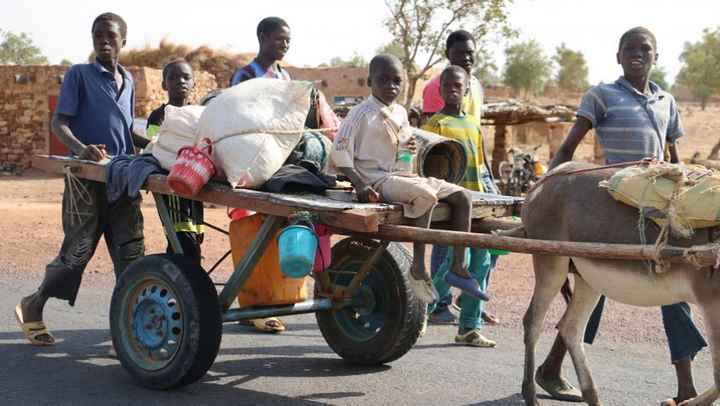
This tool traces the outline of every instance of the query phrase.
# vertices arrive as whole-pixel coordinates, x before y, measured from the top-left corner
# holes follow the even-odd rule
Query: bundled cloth
[[[148,146],[144,152],[152,154],[158,161],[163,169],[170,170],[173,165],[176,161],[179,150],[185,147],[192,146],[196,143],[198,123],[205,108],[204,106],[191,105],[179,107],[168,105],[165,108],[165,118],[159,130],[158,135]]]
[[[304,126],[310,108],[312,84],[308,82],[258,78],[232,87],[222,92],[208,105],[200,118],[197,136],[209,138],[214,143],[213,159],[217,167],[224,172],[229,183],[234,187],[259,188],[282,166],[305,133]]]
[[[720,173],[709,170],[702,166],[673,164],[661,162],[648,165],[631,166],[615,173],[610,179],[600,182],[600,187],[606,188],[615,200],[640,209],[643,216],[648,217],[661,226],[667,226],[675,234],[686,238],[692,235],[694,229],[710,227],[720,225]]]

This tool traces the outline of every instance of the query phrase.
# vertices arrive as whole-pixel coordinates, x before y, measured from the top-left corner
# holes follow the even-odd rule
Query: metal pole
[[[332,309],[333,305],[332,300],[328,298],[314,299],[290,305],[280,306],[270,306],[258,308],[240,309],[231,309],[224,312],[222,318],[222,322],[234,322],[242,320],[288,315],[296,314],[311,313],[319,311]]]
[[[286,222],[286,218],[275,216],[267,216],[253,241],[236,267],[220,294],[220,301],[223,311],[229,309],[236,297],[242,286],[248,278],[260,259],[264,253],[267,247],[280,229]]]
[[[176,233],[174,223],[171,218],[169,210],[162,195],[154,192],[152,194],[155,200],[158,213],[165,231],[166,237],[172,249],[175,254],[183,255],[184,253],[180,242]]]

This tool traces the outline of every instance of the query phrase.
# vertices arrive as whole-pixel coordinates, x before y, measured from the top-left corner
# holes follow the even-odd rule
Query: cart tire
[[[146,256],[135,261],[122,273],[114,290],[110,310],[110,322],[113,344],[122,365],[142,386],[154,389],[170,389],[190,384],[203,377],[218,355],[222,332],[222,320],[217,292],[212,282],[203,269],[180,255],[164,254]]]
[[[409,285],[408,278],[413,258],[403,244],[391,243],[375,263],[355,298],[360,298],[360,305],[318,312],[316,316],[319,327],[328,345],[339,355],[348,362],[364,365],[378,365],[394,361],[409,351],[418,339],[421,330],[426,307],[414,294]],[[332,283],[338,285],[348,285],[353,275],[381,243],[370,240],[357,240],[349,238],[341,241],[334,246],[332,252],[332,267],[328,270]]]

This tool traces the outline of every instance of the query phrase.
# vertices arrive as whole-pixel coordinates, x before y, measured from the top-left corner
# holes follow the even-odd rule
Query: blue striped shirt
[[[603,150],[606,162],[610,164],[639,160],[644,158],[653,157],[663,161],[666,144],[674,142],[684,134],[676,102],[673,96],[663,90],[653,82],[649,83],[650,92],[646,95],[636,90],[625,78],[621,77],[612,84],[601,84],[590,89],[583,97],[577,116],[588,119],[595,130]]]

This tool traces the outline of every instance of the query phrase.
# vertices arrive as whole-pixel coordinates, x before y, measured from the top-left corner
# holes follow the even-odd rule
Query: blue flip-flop
[[[479,283],[473,278],[464,278],[459,276],[453,272],[447,272],[444,278],[445,282],[452,286],[462,290],[462,292],[471,296],[479,300],[488,301],[491,299],[480,287]]]

